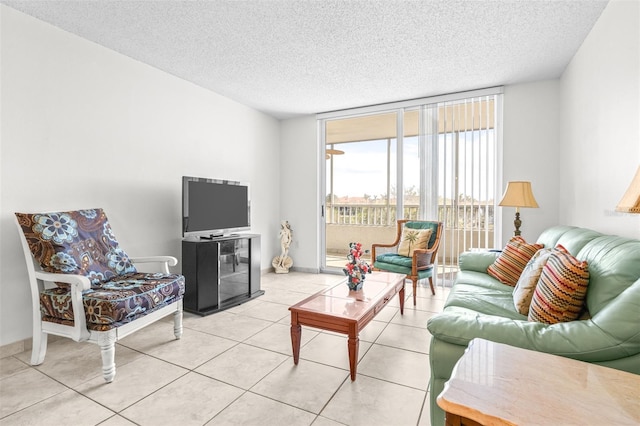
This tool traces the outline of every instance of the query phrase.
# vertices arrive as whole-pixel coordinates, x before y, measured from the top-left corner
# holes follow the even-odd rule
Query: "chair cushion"
[[[430,238],[432,233],[432,229],[425,229],[421,230],[408,228],[404,227],[398,249],[398,254],[402,256],[407,256],[411,258],[415,249],[427,249]]]
[[[131,273],[115,277],[109,280],[92,285],[91,289],[83,292],[83,300],[88,330],[105,331],[122,325],[182,298],[185,290],[184,277],[180,275],[156,273]],[[68,288],[56,287],[42,291],[40,296],[42,320],[68,325],[73,325],[73,310],[71,304],[71,296]]]
[[[375,261],[380,262],[388,264],[396,265],[401,267],[405,267],[411,269],[412,265],[412,258],[393,253],[383,253],[385,254],[377,255]]]
[[[410,275],[412,271],[412,258],[392,253],[385,253],[377,256],[373,266],[377,269],[382,270]],[[418,271],[418,277],[421,279],[431,277],[433,272],[433,266],[432,266],[424,270]]]
[[[503,283],[511,286],[515,286],[523,270],[528,262],[539,249],[543,248],[543,244],[528,244],[521,236],[515,236],[510,239],[505,248],[493,264],[488,267],[487,273]]]
[[[93,284],[120,276],[137,272],[129,257],[120,247],[102,208],[76,211],[45,213],[15,213],[34,257],[44,271],[55,273],[78,274],[88,277]]]

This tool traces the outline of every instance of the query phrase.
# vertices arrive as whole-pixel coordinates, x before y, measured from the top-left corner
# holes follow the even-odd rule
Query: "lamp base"
[[[520,218],[520,214],[521,213],[517,212],[515,214],[514,226],[515,226],[514,236],[520,236],[521,234],[520,227],[522,222],[521,222]]]

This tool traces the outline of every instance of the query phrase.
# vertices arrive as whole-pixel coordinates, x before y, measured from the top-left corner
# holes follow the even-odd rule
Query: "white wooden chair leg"
[[[48,334],[41,331],[34,331],[32,342],[32,348],[31,365],[40,365],[44,360],[46,354],[47,346],[47,342]]]
[[[101,351],[103,376],[106,382],[111,383],[116,375],[115,354],[116,330],[110,330],[110,331],[99,333],[97,341]]]
[[[176,339],[180,339],[182,335],[183,331],[182,321],[183,317],[183,313],[182,310],[178,310],[173,314],[174,316],[174,334],[176,338]]]

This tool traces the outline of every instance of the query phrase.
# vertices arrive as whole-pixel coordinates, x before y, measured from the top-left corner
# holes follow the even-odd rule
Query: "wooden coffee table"
[[[335,286],[317,293],[290,307],[291,315],[291,335],[294,363],[298,364],[300,351],[301,327],[303,325],[348,335],[348,346],[351,380],[355,381],[359,346],[359,333],[387,304],[395,294],[399,294],[400,311],[403,315],[405,293],[404,284],[406,275],[386,272],[374,272],[367,275],[363,289],[359,291],[349,291],[346,280]]]

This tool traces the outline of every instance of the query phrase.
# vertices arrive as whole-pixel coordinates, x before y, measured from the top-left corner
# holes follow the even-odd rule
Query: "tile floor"
[[[357,381],[350,381],[346,336],[303,327],[300,363],[295,367],[291,354],[289,306],[311,294],[343,280],[341,275],[292,273],[286,274],[267,274],[262,277],[263,296],[228,310],[205,317],[185,313],[183,339],[173,340],[172,319],[160,321],[118,342],[116,349],[117,374],[113,383],[105,384],[100,373],[101,362],[97,345],[62,339],[50,341],[44,364],[37,367],[29,367],[30,351],[0,359],[0,425],[35,425],[44,424],[121,426],[128,425],[374,425],[429,425],[428,385],[429,375],[428,349],[430,337],[426,327],[427,319],[441,309],[449,289],[438,287],[434,297],[426,286],[419,286],[417,307],[413,307],[411,284],[407,281],[405,313],[400,316],[398,298],[394,299],[361,333]]]

